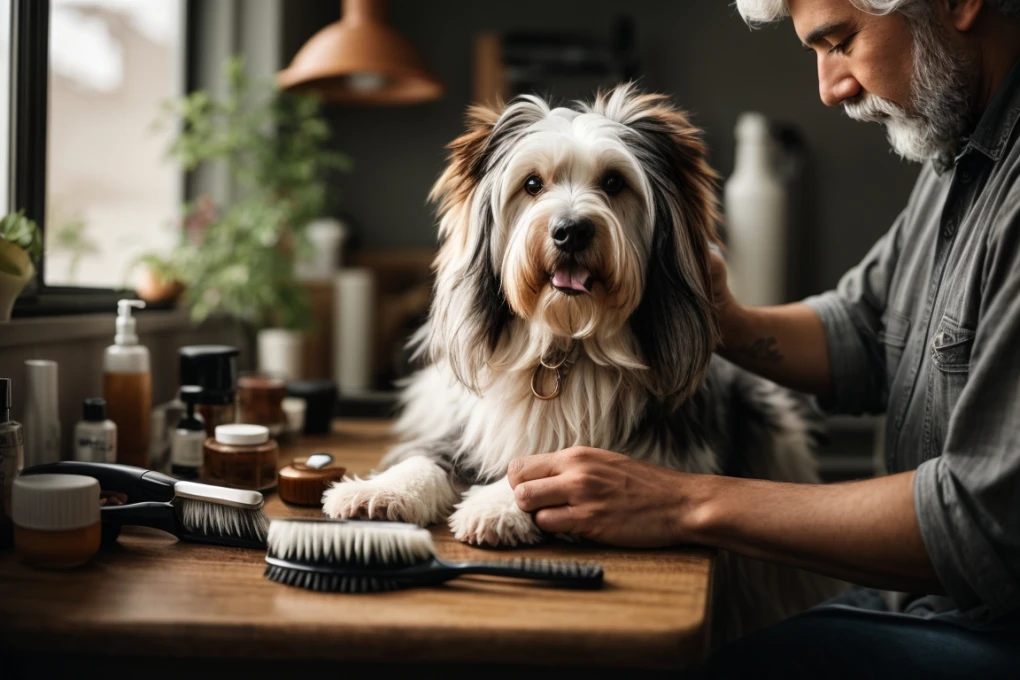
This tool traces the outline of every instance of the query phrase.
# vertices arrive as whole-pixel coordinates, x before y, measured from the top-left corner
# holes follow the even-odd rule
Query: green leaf
[[[24,216],[24,211],[8,214],[0,220],[0,238],[7,240],[25,251],[33,263],[38,263],[42,253],[42,242],[40,233],[36,224],[31,220]]]

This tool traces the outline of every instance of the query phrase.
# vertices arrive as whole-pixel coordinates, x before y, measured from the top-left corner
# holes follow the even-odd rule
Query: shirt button
[[[967,170],[963,170],[960,176],[961,182],[965,184],[969,183],[972,179],[972,174]]]

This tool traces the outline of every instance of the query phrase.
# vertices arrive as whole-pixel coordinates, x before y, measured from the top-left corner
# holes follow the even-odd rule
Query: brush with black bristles
[[[437,585],[463,575],[486,575],[546,581],[562,587],[597,588],[604,582],[601,564],[570,561],[519,559],[496,562],[449,563],[436,557],[434,545],[429,531],[412,524],[374,521],[309,519],[274,519],[269,528],[265,577],[275,582],[320,591],[355,593],[387,591],[415,586]]]
[[[165,531],[183,540],[242,548],[265,549],[269,521],[263,510],[264,499],[262,493],[184,481],[153,471],[127,465],[68,461],[26,468],[21,474],[70,474],[90,476],[98,480],[106,503],[101,510],[104,540],[115,540],[122,526],[147,526]]]

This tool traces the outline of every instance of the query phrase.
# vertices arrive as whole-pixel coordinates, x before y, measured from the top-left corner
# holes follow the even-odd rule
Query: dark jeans
[[[885,611],[884,603],[875,591],[857,591],[852,598],[854,605],[827,603],[780,623],[753,633],[724,647],[712,656],[696,678],[781,678],[785,679],[814,678],[920,678],[926,680],[946,678],[1020,678],[1020,627],[977,632],[947,622]]]

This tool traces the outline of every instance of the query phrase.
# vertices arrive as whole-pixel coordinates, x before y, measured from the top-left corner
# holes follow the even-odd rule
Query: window
[[[10,153],[8,132],[10,123],[11,51],[10,39],[11,35],[11,0],[0,0],[0,212],[7,213],[9,204],[9,187]]]
[[[14,307],[15,316],[32,316],[109,310],[134,282],[130,267],[143,252],[162,251],[175,242],[184,185],[184,173],[163,158],[174,127],[169,120],[160,133],[154,127],[164,101],[186,90],[186,67],[190,64],[191,0],[0,0],[0,52],[5,60],[0,69],[0,108],[0,188],[4,212],[21,209],[42,227],[45,250],[36,275]]]
[[[184,92],[185,52],[185,0],[50,0],[48,61],[49,65],[46,179],[44,287],[79,286],[98,288],[131,287],[131,266],[144,251],[165,251],[176,242],[176,220],[183,197],[183,177],[178,168],[163,159],[173,127],[167,124],[158,132],[153,128],[162,102]]]

